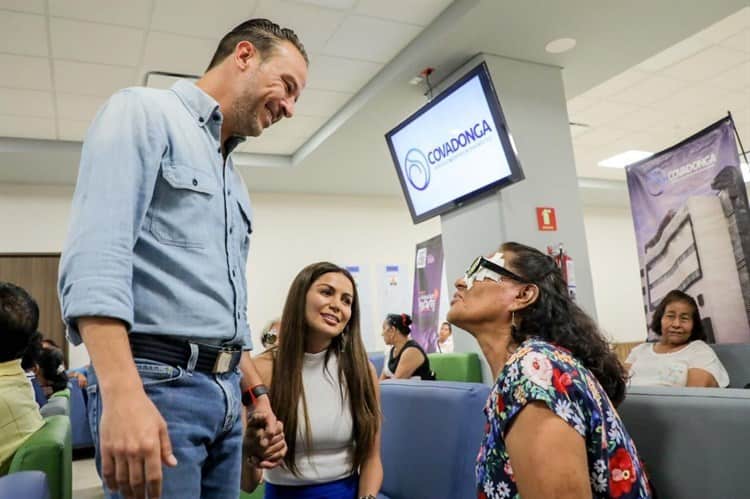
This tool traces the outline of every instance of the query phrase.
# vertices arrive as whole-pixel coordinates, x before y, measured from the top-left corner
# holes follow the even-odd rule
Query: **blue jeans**
[[[240,375],[238,370],[223,374],[192,372],[155,361],[136,358],[135,363],[143,382],[146,393],[166,421],[173,451],[179,465],[173,468],[163,466],[163,499],[222,499],[238,497],[240,484],[242,429],[240,421]],[[92,367],[88,375],[89,383],[87,388],[89,400],[88,407],[91,431],[96,447],[96,466],[101,477],[101,463],[99,435],[99,424],[102,412],[102,404],[95,372]],[[105,497],[119,499],[121,495],[111,491],[104,486]]]

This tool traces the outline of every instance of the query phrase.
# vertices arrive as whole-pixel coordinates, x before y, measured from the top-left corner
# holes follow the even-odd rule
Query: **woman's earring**
[[[511,333],[513,334],[516,332],[517,328],[515,324],[515,313],[513,310],[511,313]]]

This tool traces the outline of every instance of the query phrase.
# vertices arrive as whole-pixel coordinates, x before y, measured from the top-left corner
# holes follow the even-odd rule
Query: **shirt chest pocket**
[[[153,197],[150,230],[157,240],[163,243],[188,248],[204,248],[211,235],[211,229],[217,225],[212,223],[211,210],[213,199],[218,189],[216,180],[212,172],[181,165],[162,165],[160,174],[157,181]]]
[[[240,249],[239,253],[241,262],[244,266],[248,256],[250,242],[250,238],[252,231],[252,210],[248,200],[241,197],[238,198],[237,207],[238,211],[237,224],[236,239]]]

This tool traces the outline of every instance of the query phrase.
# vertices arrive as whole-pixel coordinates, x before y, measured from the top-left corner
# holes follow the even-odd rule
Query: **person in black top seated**
[[[384,366],[380,379],[382,380],[394,378],[399,379],[419,378],[425,380],[434,380],[436,375],[431,371],[428,357],[421,346],[409,337],[411,331],[410,326],[412,322],[411,317],[406,314],[388,314],[383,324],[383,337],[386,344],[392,346]]]

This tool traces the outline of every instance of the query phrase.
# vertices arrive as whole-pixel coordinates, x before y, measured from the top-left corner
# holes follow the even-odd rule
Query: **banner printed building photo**
[[[683,291],[696,298],[709,342],[725,343],[750,342],[750,273],[747,266],[750,253],[750,214],[745,186],[740,169],[733,124],[729,117],[710,126],[686,140],[647,159],[627,167],[627,179],[638,247],[644,306],[648,324],[662,298],[673,288]],[[654,339],[653,332],[649,332],[649,339]]]

